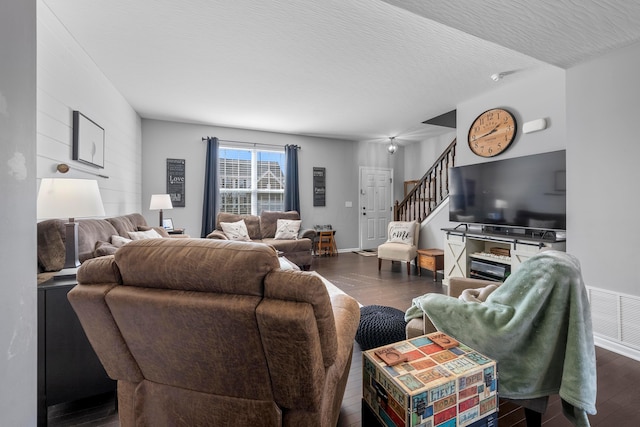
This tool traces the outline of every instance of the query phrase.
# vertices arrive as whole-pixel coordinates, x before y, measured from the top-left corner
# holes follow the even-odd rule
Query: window
[[[253,149],[225,148],[219,147],[219,169],[221,204],[220,211],[230,213],[259,215],[263,210],[280,211],[284,210],[284,190],[285,178],[283,170],[284,166],[284,152],[264,151]]]

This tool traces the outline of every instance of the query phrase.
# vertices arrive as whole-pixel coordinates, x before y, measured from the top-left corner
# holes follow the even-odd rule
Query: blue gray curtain
[[[298,151],[300,147],[296,145],[285,145],[285,176],[284,209],[285,211],[294,210],[300,212],[299,187],[298,164]]]
[[[215,229],[215,225],[218,206],[219,196],[218,174],[219,140],[215,137],[212,138],[206,137],[207,145],[204,191],[202,224],[201,237],[205,237]]]

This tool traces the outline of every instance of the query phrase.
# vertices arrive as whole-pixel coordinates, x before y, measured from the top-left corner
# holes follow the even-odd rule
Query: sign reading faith
[[[166,173],[167,179],[166,192],[170,195],[173,207],[185,207],[185,159],[168,159],[166,160],[167,164],[167,171]]]

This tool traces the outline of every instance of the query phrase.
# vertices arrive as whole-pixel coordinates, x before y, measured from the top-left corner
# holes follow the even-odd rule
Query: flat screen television
[[[468,224],[479,224],[495,228],[508,227],[541,230],[566,230],[566,150],[545,153],[451,168],[449,178],[449,198],[450,221]]]

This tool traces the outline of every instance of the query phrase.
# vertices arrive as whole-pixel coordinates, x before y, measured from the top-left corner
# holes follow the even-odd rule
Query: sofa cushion
[[[115,254],[115,252],[119,248],[108,242],[103,241],[99,241],[97,242],[96,243],[94,253],[94,257],[98,257]]]
[[[115,229],[111,224],[101,219],[83,219],[78,221],[78,258],[81,263],[89,259],[94,257],[95,243],[98,241],[109,241],[111,235],[115,234]]]
[[[229,240],[238,241],[251,241],[250,237],[249,237],[246,225],[243,219],[234,223],[221,222],[220,224],[225,235]]]
[[[202,292],[216,292],[259,296],[263,295],[263,281],[266,274],[279,267],[278,257],[273,249],[261,244],[210,239],[146,239],[132,242],[119,249],[115,255],[115,260],[122,276],[124,285]],[[146,266],[141,270],[140,265]],[[243,284],[240,288],[237,283]]]
[[[295,220],[277,219],[277,228],[275,234],[275,239],[281,240],[284,239],[297,239],[301,223],[301,220]]]
[[[260,216],[260,220],[261,238],[275,238],[275,235],[277,227],[277,219],[299,220],[300,218],[298,211],[289,211],[285,212],[279,211],[263,211]]]
[[[216,227],[218,230],[222,230],[220,223],[222,222],[231,223],[239,221],[244,220],[248,233],[250,240],[258,240],[262,239],[261,228],[261,224],[260,217],[253,215],[242,215],[223,212],[220,212],[217,217],[217,223]]]
[[[285,253],[285,256],[290,253],[299,252],[308,252],[310,253],[312,244],[311,240],[306,238],[302,239],[290,240],[282,240],[273,238],[263,239],[262,238],[261,242],[272,246],[277,250]]]
[[[120,235],[120,236],[129,238],[127,232],[133,231],[137,231],[137,226],[135,226],[127,216],[119,216],[112,218],[106,218],[106,221],[110,223],[116,230],[116,234]]]

